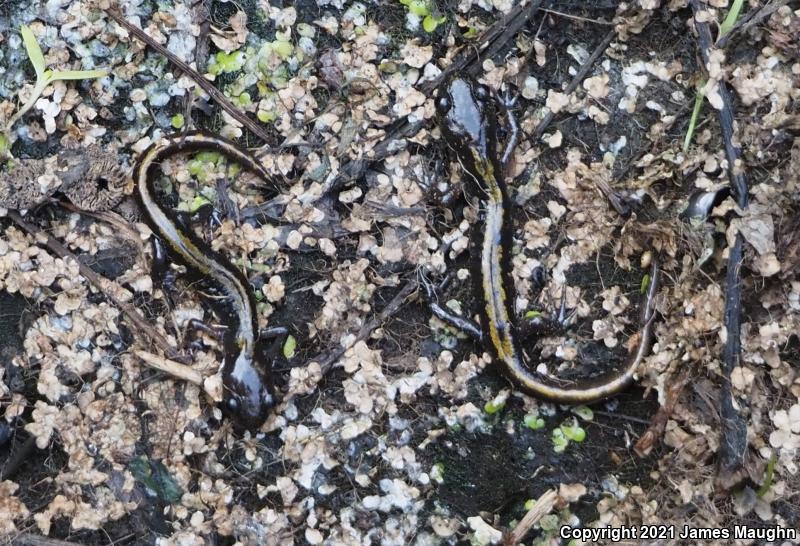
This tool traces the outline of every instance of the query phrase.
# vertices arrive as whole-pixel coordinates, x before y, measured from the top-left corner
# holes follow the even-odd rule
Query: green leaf
[[[176,129],[180,129],[184,126],[185,120],[184,115],[179,113],[174,115],[171,119],[171,123],[172,127]]]
[[[199,161],[203,163],[207,163],[216,164],[222,159],[222,155],[217,152],[198,152],[195,158]]]
[[[272,42],[273,51],[282,59],[284,60],[288,58],[292,55],[294,48],[290,42],[286,41],[277,40]]]
[[[728,13],[722,24],[720,25],[719,36],[723,36],[732,30],[741,12],[745,0],[734,0]]]
[[[4,157],[9,152],[10,148],[10,142],[6,134],[0,133],[0,157]]]
[[[246,92],[242,92],[237,98],[237,102],[239,106],[245,107],[251,104],[252,102],[250,95]]]
[[[210,201],[203,196],[198,194],[194,198],[190,205],[189,210],[192,214],[197,211],[204,206],[211,204]]]
[[[528,499],[524,504],[524,508],[526,511],[530,511],[534,507],[536,503],[536,499]]]
[[[505,398],[501,400],[494,399],[488,402],[484,405],[484,410],[487,414],[492,415],[500,411],[504,408],[505,404]]]
[[[593,421],[593,412],[588,406],[582,405],[581,406],[573,407],[571,411],[580,418],[586,421]]]
[[[128,469],[136,480],[147,489],[149,494],[157,497],[167,504],[174,504],[180,501],[183,493],[182,489],[172,477],[164,464],[160,461],[150,461],[143,457],[139,457],[129,462]]]
[[[536,413],[532,413],[526,415],[523,420],[524,425],[529,428],[533,430],[538,430],[544,427],[545,425],[544,419],[540,417]]]
[[[556,531],[559,527],[560,523],[558,515],[554,514],[549,514],[541,517],[539,524],[542,530],[546,532]]]
[[[650,286],[651,278],[649,274],[645,274],[642,279],[640,287],[640,291],[641,295],[646,293],[649,286]]]
[[[426,0],[411,0],[408,5],[409,12],[420,17],[428,16],[430,14],[430,10],[428,4]]]
[[[577,421],[573,418],[571,423],[565,423],[560,426],[560,430],[563,432],[564,436],[570,440],[574,441],[579,443],[585,440],[586,434],[585,430],[579,425]]]
[[[28,26],[22,24],[20,31],[27,54],[36,72],[37,78],[40,78],[44,72],[46,66],[44,56],[35,36]]]
[[[283,348],[283,354],[286,359],[290,359],[294,357],[297,344],[296,340],[293,335],[288,335],[284,343]]]
[[[230,53],[226,53],[223,51],[217,52],[213,58],[209,68],[209,72],[215,75],[222,73],[228,73],[240,70],[245,65],[245,56],[243,52],[237,50]]]
[[[553,443],[555,452],[559,453],[564,452],[569,443],[569,440],[566,436],[561,428],[557,428],[552,431],[551,435],[551,439]]]
[[[544,315],[541,311],[531,310],[526,312],[524,318],[532,320],[540,317]]]
[[[233,163],[228,165],[227,174],[230,178],[233,178],[241,172],[241,167],[239,164]]]
[[[258,110],[257,114],[257,118],[263,123],[268,123],[275,120],[278,117],[274,111]]]
[[[438,483],[443,483],[444,479],[444,463],[437,463],[432,466],[430,473],[429,472],[430,479]]]
[[[107,76],[109,72],[103,69],[97,69],[95,70],[65,71],[54,71],[50,77],[51,81],[60,80],[75,80],[99,78]]]
[[[439,24],[443,23],[447,19],[444,17],[435,17],[431,15],[428,15],[424,17],[422,25],[424,30],[429,33],[431,33],[435,31]]]

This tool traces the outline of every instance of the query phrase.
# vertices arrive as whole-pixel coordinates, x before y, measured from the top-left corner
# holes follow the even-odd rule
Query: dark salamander
[[[258,345],[258,328],[255,299],[247,279],[224,257],[212,249],[179,221],[175,213],[158,202],[154,183],[159,163],[172,155],[191,151],[204,150],[218,152],[266,180],[270,180],[270,175],[253,156],[232,142],[217,136],[196,132],[165,137],[152,145],[140,156],[134,171],[134,178],[137,188],[137,198],[147,223],[155,235],[165,243],[169,254],[188,268],[193,275],[210,280],[220,288],[225,296],[227,328],[223,337],[224,355],[222,374],[225,391],[223,409],[232,417],[237,428],[255,430],[264,422],[275,402],[272,392],[271,364],[263,361]]]
[[[480,201],[480,220],[473,229],[473,256],[476,264],[473,276],[476,290],[480,302],[481,338],[490,345],[497,363],[502,366],[505,375],[523,390],[539,398],[560,403],[575,404],[592,402],[611,396],[630,384],[639,365],[649,349],[659,271],[655,259],[652,264],[651,277],[642,308],[641,340],[624,367],[616,373],[575,382],[543,376],[527,363],[518,340],[513,305],[515,294],[511,271],[512,227],[511,205],[501,164],[497,157],[497,134],[495,100],[487,88],[465,77],[455,76],[445,81],[439,89],[436,105],[438,123],[445,141],[455,154],[465,173],[467,191]]]

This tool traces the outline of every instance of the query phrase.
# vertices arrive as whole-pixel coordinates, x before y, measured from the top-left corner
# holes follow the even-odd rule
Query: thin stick
[[[143,333],[167,355],[171,358],[177,358],[179,354],[155,329],[150,326],[134,307],[123,301],[114,294],[125,291],[118,284],[96,273],[90,268],[77,259],[64,245],[37,227],[25,221],[17,211],[9,210],[7,215],[16,225],[39,241],[43,241],[46,247],[64,260],[74,260],[78,265],[80,274],[105,295],[113,305],[120,309],[134,327],[132,331],[135,337],[138,333]]]
[[[537,499],[532,507],[520,521],[503,543],[510,546],[516,545],[522,541],[528,533],[532,527],[546,515],[550,513],[558,500],[558,496],[555,490],[548,490]]]
[[[649,424],[648,428],[634,446],[634,450],[639,457],[643,458],[649,455],[657,442],[663,435],[667,423],[673,412],[678,400],[690,378],[688,367],[684,367],[677,378],[672,382],[667,390],[665,402],[659,409]]]
[[[756,25],[774,13],[781,7],[787,4],[789,0],[776,0],[763,6],[757,11],[748,13],[745,17],[739,20],[729,32],[719,38],[715,44],[718,49],[723,49],[728,45],[732,38],[736,37],[741,33]]]
[[[12,544],[16,546],[79,546],[79,543],[65,541],[28,533],[24,533],[14,537]]]
[[[360,341],[364,340],[377,328],[398,311],[405,301],[417,288],[418,284],[415,278],[406,283],[403,287],[383,309],[383,310],[366,323],[364,324],[355,338],[348,346],[339,348],[327,354],[321,354],[311,360],[319,363],[322,375],[326,375],[335,362],[351,347]]]
[[[556,11],[555,10],[542,8],[541,11],[561,17],[562,17],[589,23],[606,26],[611,26],[615,23],[612,22],[596,20],[567,13]]]
[[[134,354],[150,367],[163,372],[178,379],[187,381],[202,388],[204,379],[199,372],[188,366],[161,356],[139,350],[133,352]]]
[[[490,58],[496,54],[514,37],[539,9],[544,0],[535,0],[529,5],[518,5],[505,16],[487,29],[475,45],[470,46],[458,54],[455,59],[439,76],[420,85],[419,91],[428,96],[451,74],[463,72],[472,73],[481,58]],[[424,122],[410,123],[407,118],[402,118],[394,123],[387,131],[383,140],[373,149],[373,153],[368,157],[349,161],[342,165],[337,175],[324,190],[323,195],[336,191],[352,180],[360,178],[369,166],[395,152],[394,146],[396,142],[412,136],[425,126]]]
[[[194,69],[148,35],[141,29],[137,27],[124,18],[117,5],[113,5],[105,10],[112,19],[138,39],[165,57],[173,64],[186,74],[216,102],[225,111],[266,144],[270,142],[271,138],[262,128],[231,103],[223,93]]]
[[[734,407],[732,398],[731,375],[734,368],[739,365],[741,354],[740,323],[741,293],[741,281],[740,272],[743,260],[743,239],[741,233],[736,233],[734,243],[729,249],[726,279],[726,293],[724,319],[727,336],[723,353],[720,396],[721,436],[716,484],[721,491],[729,491],[743,478],[745,457],[747,450],[747,432],[745,420]],[[734,114],[732,97],[725,81],[719,81],[719,92],[722,102],[722,107],[718,114],[728,167],[729,180],[738,206],[744,210],[748,205],[748,187],[740,158],[741,152],[734,144]],[[705,66],[709,64],[710,51],[712,47],[712,38],[708,23],[697,21],[697,16],[705,7],[697,0],[690,0],[694,16],[694,24],[697,31],[700,54]]]
[[[587,60],[582,65],[565,90],[564,93],[568,95],[574,92],[582,82],[592,68],[594,64],[605,51],[612,41],[616,36],[616,31],[612,29],[605,36],[601,42],[594,50]],[[549,111],[538,124],[533,132],[532,137],[533,141],[538,141],[555,116],[553,112]]]

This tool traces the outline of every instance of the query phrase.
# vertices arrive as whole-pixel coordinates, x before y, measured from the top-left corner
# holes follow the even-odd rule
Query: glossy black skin
[[[258,335],[255,299],[248,281],[230,261],[197,237],[175,211],[160,204],[156,198],[155,179],[157,168],[160,162],[176,154],[204,150],[219,152],[268,181],[271,177],[254,157],[234,143],[214,135],[197,132],[183,135],[173,135],[153,145],[141,155],[134,172],[137,189],[136,195],[145,220],[161,244],[156,245],[154,265],[155,277],[164,278],[164,258],[168,256],[186,266],[188,272],[192,277],[210,282],[225,298],[211,300],[215,312],[226,326],[223,336],[224,358],[222,369],[223,386],[225,390],[222,408],[239,430],[256,430],[262,425],[276,402],[271,371],[271,362],[264,358]]]
[[[652,321],[655,311],[654,302],[658,287],[658,265],[654,258],[651,273],[651,280],[642,310],[641,342],[621,372],[580,382],[574,382],[544,377],[525,361],[514,319],[514,285],[511,275],[512,227],[511,206],[501,162],[497,156],[497,131],[495,102],[489,90],[470,78],[455,75],[446,80],[439,88],[436,102],[437,120],[444,139],[464,169],[467,189],[480,203],[480,222],[473,228],[472,247],[474,287],[479,301],[480,330],[474,329],[492,350],[496,362],[501,365],[507,377],[528,393],[543,399],[566,404],[590,403],[618,392],[632,381],[637,368],[649,347]],[[457,322],[440,309],[434,309],[435,314],[457,326]],[[504,163],[511,155],[517,138],[513,139],[504,152]],[[507,111],[514,131],[517,123]],[[464,318],[452,317],[460,322]]]
[[[482,158],[492,164],[496,173],[501,173],[501,166],[497,157],[497,130],[495,101],[487,87],[479,84],[473,80],[460,77],[451,77],[440,86],[436,102],[437,121],[446,143],[454,152],[470,176],[466,178],[472,193],[480,198],[485,190],[479,166],[476,162],[476,158]]]

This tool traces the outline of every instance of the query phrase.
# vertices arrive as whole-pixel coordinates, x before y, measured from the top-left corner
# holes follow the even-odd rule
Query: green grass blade
[[[80,71],[54,71],[51,77],[51,81],[60,80],[74,80],[98,78],[104,77],[108,75],[108,70],[82,70]]]
[[[28,26],[22,24],[20,31],[27,54],[36,72],[37,78],[41,77],[45,69],[45,61],[44,56],[35,36]]]
[[[744,0],[734,0],[729,11],[720,27],[719,37],[721,37],[727,34],[733,28],[741,13],[744,4]]]
[[[703,103],[704,95],[701,89],[702,86],[698,86],[694,106],[689,125],[683,144],[682,150],[684,152],[688,151],[697,123],[700,111]]]

